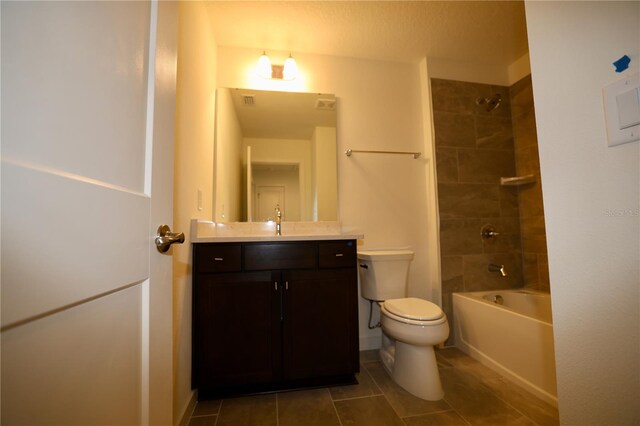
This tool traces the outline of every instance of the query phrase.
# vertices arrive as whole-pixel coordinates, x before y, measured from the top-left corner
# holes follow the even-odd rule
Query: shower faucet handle
[[[490,240],[500,235],[500,233],[496,231],[494,226],[490,224],[485,224],[481,229],[481,235],[482,239],[486,240]]]

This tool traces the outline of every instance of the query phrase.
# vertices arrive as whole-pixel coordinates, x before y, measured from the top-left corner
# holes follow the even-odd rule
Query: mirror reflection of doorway
[[[284,186],[256,186],[256,199],[254,204],[256,208],[256,212],[255,217],[257,221],[262,221],[275,220],[276,211],[275,213],[276,206],[279,206],[284,218],[286,209],[284,204],[285,198],[285,190]]]
[[[301,221],[301,185],[300,168],[298,164],[262,163],[253,162],[251,167],[252,171],[252,195],[251,199],[253,207],[252,211],[253,221],[259,221],[275,220],[275,207],[279,204],[283,221]]]

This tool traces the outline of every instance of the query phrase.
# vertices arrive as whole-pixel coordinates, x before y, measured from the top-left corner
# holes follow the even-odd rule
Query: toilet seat
[[[404,318],[422,321],[427,321],[439,319],[443,314],[442,310],[435,304],[426,300],[410,297],[406,298],[392,299],[385,301],[384,305],[387,311]]]
[[[408,324],[424,326],[429,326],[441,324],[447,320],[443,311],[435,304],[424,299],[412,298],[401,298],[399,299],[391,299],[383,302],[381,306],[381,311],[390,318]]]

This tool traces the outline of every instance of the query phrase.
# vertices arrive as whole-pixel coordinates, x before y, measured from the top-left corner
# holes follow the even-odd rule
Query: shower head
[[[476,98],[476,104],[480,106],[485,105],[485,109],[487,112],[491,112],[500,106],[502,99],[501,94],[497,93],[491,97],[487,98]]]

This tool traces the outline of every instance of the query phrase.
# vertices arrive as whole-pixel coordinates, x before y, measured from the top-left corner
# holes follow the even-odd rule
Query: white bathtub
[[[453,298],[455,343],[457,347],[485,365],[549,403],[557,407],[555,360],[550,297],[549,294],[525,290],[499,290],[491,291],[454,293]],[[495,300],[504,302],[499,305]]]

